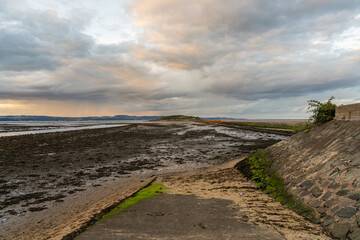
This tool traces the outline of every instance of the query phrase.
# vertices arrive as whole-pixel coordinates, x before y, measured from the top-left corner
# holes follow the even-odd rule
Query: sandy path
[[[157,180],[170,188],[170,193],[175,194],[182,194],[193,195],[207,199],[215,198],[220,199],[232,200],[237,207],[240,207],[241,211],[238,217],[243,220],[258,225],[268,225],[275,229],[286,239],[306,239],[310,240],[319,239],[332,239],[324,235],[321,225],[315,225],[293,212],[283,207],[280,203],[275,201],[257,189],[253,183],[246,180],[239,171],[232,167],[240,160],[238,159],[225,164],[216,166],[203,171],[195,171],[171,176],[167,175],[161,176]]]

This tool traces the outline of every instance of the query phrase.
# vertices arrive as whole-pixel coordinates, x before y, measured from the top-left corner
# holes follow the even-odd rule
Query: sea
[[[131,123],[143,123],[147,121],[129,120],[118,120],[116,121],[0,121],[0,137],[13,136],[32,134],[50,133],[81,130],[88,129],[92,129],[107,128],[125,126]]]

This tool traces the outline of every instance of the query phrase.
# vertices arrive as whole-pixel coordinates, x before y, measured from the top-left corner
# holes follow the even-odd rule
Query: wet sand
[[[11,131],[18,128],[14,127],[16,128],[9,128],[12,130],[8,131],[0,132],[0,137],[13,136],[25,135],[32,134],[54,133],[61,132],[71,131],[75,131],[89,129],[99,129],[117,127],[124,126],[128,124],[110,124],[108,125],[92,125],[86,126],[66,127],[49,127],[47,126],[39,128],[29,128],[23,127],[18,131]]]
[[[256,129],[254,133],[247,129],[204,125],[200,123],[156,123],[131,124],[127,126],[102,129],[93,129],[65,132],[6,137],[0,138],[0,217],[1,221],[0,239],[47,239],[60,239],[65,235],[77,229],[99,211],[117,202],[145,184],[153,176],[161,173],[186,171],[190,169],[199,169],[248,155],[253,152],[266,147],[286,138],[281,131],[263,131]]]

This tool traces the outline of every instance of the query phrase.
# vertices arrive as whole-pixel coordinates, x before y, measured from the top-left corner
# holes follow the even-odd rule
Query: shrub
[[[332,103],[333,98],[335,97],[331,97],[331,98],[326,101],[328,102],[322,103],[316,100],[309,100],[308,103],[308,112],[312,112],[312,116],[308,119],[314,121],[314,124],[321,125],[327,122],[332,120],[335,116],[335,114],[336,104]]]

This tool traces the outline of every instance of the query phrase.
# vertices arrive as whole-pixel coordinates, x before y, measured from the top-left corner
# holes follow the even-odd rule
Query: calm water
[[[30,134],[50,133],[57,132],[72,131],[76,130],[91,129],[107,128],[124,126],[129,125],[126,123],[145,122],[143,121],[90,121],[92,122],[86,121],[26,121],[22,122],[14,121],[9,122],[0,122],[0,137],[21,135]]]

